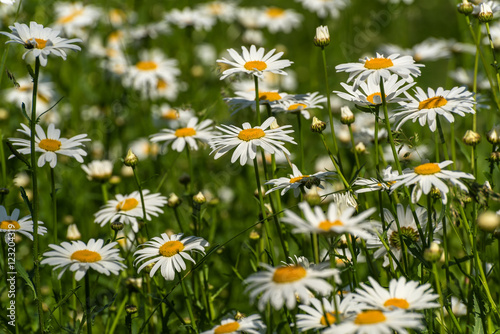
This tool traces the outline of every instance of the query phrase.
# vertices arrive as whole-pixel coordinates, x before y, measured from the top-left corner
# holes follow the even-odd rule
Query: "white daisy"
[[[15,2],[15,0],[0,0],[0,2],[8,5],[13,5]]]
[[[174,234],[169,237],[165,232],[159,237],[154,237],[142,245],[143,248],[134,253],[135,258],[134,265],[137,266],[139,262],[144,261],[137,271],[138,273],[144,268],[150,264],[155,263],[150,272],[150,277],[153,277],[157,270],[161,268],[161,275],[167,280],[175,280],[175,272],[180,272],[186,269],[185,259],[195,263],[194,259],[189,254],[189,252],[195,252],[205,255],[205,248],[209,246],[208,242],[202,238],[191,236],[182,238],[184,233]]]
[[[214,17],[203,10],[186,7],[181,10],[177,9],[174,9],[164,15],[166,21],[175,25],[182,29],[189,27],[194,27],[195,30],[210,30],[215,25],[216,21]]]
[[[406,94],[411,102],[401,102],[400,107],[396,111],[395,117],[397,123],[396,130],[399,130],[403,124],[409,120],[415,122],[418,120],[422,127],[428,122],[430,130],[434,132],[437,126],[436,117],[441,114],[449,123],[454,122],[454,118],[453,113],[463,117],[466,113],[475,114],[474,105],[474,93],[468,91],[466,87],[455,87],[450,90],[445,90],[440,87],[435,92],[432,88],[428,88],[427,94],[419,86],[415,90],[416,98]]]
[[[83,163],[83,158],[82,157],[88,154],[82,149],[77,147],[83,146],[83,142],[90,141],[86,134],[77,135],[68,139],[60,137],[60,130],[55,128],[54,124],[50,123],[46,134],[40,125],[36,124],[35,145],[35,152],[42,152],[38,160],[38,166],[41,167],[47,162],[49,162],[50,167],[53,168],[57,165],[57,154],[59,154],[75,158],[78,162]],[[18,152],[22,154],[31,154],[31,144],[30,140],[15,138],[9,138],[13,145],[19,147]],[[31,131],[29,127],[24,124],[21,124],[22,129],[18,129],[18,131],[31,137]],[[13,158],[12,154],[9,158]]]
[[[14,26],[9,26],[9,27],[13,33],[1,32],[0,33],[12,39],[5,43],[17,43],[22,45],[28,50],[22,55],[23,60],[28,53],[32,52],[35,57],[38,57],[42,66],[46,66],[47,62],[47,56],[50,54],[66,59],[66,54],[64,49],[80,50],[82,49],[78,46],[71,43],[82,42],[82,39],[67,39],[58,37],[60,30],[54,30],[32,21],[29,27],[25,24],[14,23]]]
[[[259,17],[260,25],[267,28],[271,33],[276,33],[281,31],[285,33],[290,33],[292,29],[299,27],[301,23],[302,19],[302,15],[290,9],[286,9],[275,7],[269,7],[263,9],[263,13]]]
[[[335,324],[337,320],[337,313],[341,319],[355,307],[355,302],[354,304],[352,294],[348,294],[342,301],[337,293],[334,297],[336,299],[337,311],[335,308],[335,304],[333,300],[329,300],[325,298],[320,299],[312,298],[310,301],[311,306],[305,305],[299,305],[299,308],[307,314],[297,314],[297,326],[301,332],[313,329],[317,330],[328,327]]]
[[[321,182],[326,180],[336,173],[332,172],[318,172],[314,174],[308,175],[303,175],[296,165],[292,164],[292,174],[287,177],[283,177],[276,179],[271,180],[266,182],[265,185],[270,185],[274,187],[267,191],[266,195],[274,191],[282,189],[281,193],[282,197],[288,191],[293,189],[294,194],[295,198],[299,196],[301,191],[301,187],[305,186],[310,189],[314,185],[315,185],[323,189]]]
[[[82,169],[84,170],[87,175],[87,179],[101,182],[105,182],[111,178],[113,170],[113,163],[108,160],[95,160],[86,165],[82,165]]]
[[[247,160],[254,160],[257,154],[257,148],[260,147],[266,152],[272,154],[284,153],[290,156],[290,152],[285,147],[285,142],[296,144],[291,136],[286,135],[292,132],[290,124],[273,129],[268,129],[275,120],[275,117],[270,117],[259,126],[252,128],[249,122],[244,123],[241,128],[231,125],[223,125],[216,127],[224,134],[213,137],[210,143],[212,150],[211,154],[215,152],[214,159],[217,159],[232,149],[236,147],[231,159],[231,164],[239,159],[242,166],[246,164]]]
[[[410,49],[404,49],[396,45],[391,44],[382,46],[381,48],[385,54],[392,54],[396,53],[401,55],[405,55],[412,56],[414,60],[418,62],[423,61],[433,61],[445,58],[451,57],[450,41],[443,39],[437,39],[432,37],[425,40],[420,43],[415,45]]]
[[[177,66],[178,64],[177,60],[166,58],[162,51],[158,49],[154,49],[146,51],[142,51],[139,58],[140,60],[134,65],[129,67],[124,78],[124,86],[131,86],[145,96],[149,96],[163,85],[169,85],[176,81],[176,77],[180,75],[180,71]]]
[[[17,80],[18,85],[20,86],[11,88],[5,89],[5,100],[14,104],[20,108],[23,102],[25,104],[26,110],[31,110],[31,104],[33,92],[33,82],[32,78],[28,76]],[[40,74],[37,90],[36,110],[37,116],[51,107],[53,102],[54,97],[56,94],[53,82],[45,80]],[[43,121],[47,118],[42,116],[41,120]]]
[[[152,107],[153,116],[159,121],[161,121],[161,123],[166,122],[170,128],[178,128],[186,126],[190,119],[194,117],[194,112],[190,109],[176,108],[172,108],[168,103],[164,103],[160,105],[156,105]]]
[[[85,276],[86,272],[91,268],[100,273],[108,276],[111,274],[116,275],[127,266],[120,262],[124,260],[119,256],[119,249],[114,247],[118,244],[114,242],[104,245],[104,241],[101,239],[96,240],[90,239],[87,244],[81,241],[63,242],[59,245],[51,244],[48,246],[53,250],[43,253],[44,258],[41,262],[42,265],[46,264],[54,266],[54,270],[62,268],[57,278],[60,279],[65,271],[69,268],[70,271],[76,272],[74,280],[78,281]]]
[[[375,179],[377,178],[372,178],[368,179],[359,177],[354,181],[353,186],[359,186],[363,187],[355,190],[356,194],[375,191],[385,190],[389,190],[391,185],[395,183],[394,178],[399,175],[398,171],[392,171],[392,166],[388,166],[388,167],[382,170],[381,176],[381,180]]]
[[[129,147],[132,151],[137,156],[140,161],[150,158],[156,158],[160,150],[160,146],[156,143],[152,143],[149,139],[145,138],[139,138],[130,143]]]
[[[303,304],[308,304],[312,296],[310,289],[322,296],[329,294],[333,291],[333,287],[324,279],[334,277],[337,283],[340,284],[339,271],[335,269],[327,268],[323,266],[309,266],[305,263],[298,262],[286,266],[272,267],[268,264],[262,263],[260,265],[264,270],[251,275],[244,282],[248,285],[245,291],[249,293],[252,302],[261,294],[258,304],[259,311],[263,311],[268,301],[277,310],[281,309],[285,304],[289,310],[293,310],[296,305],[297,298],[299,298]]]
[[[391,186],[391,191],[392,191],[403,185],[408,186],[415,185],[412,192],[411,197],[412,202],[414,203],[418,202],[422,194],[428,194],[433,186],[438,189],[441,194],[443,204],[446,204],[447,200],[448,187],[444,181],[448,181],[457,186],[464,192],[468,192],[467,188],[463,183],[459,181],[460,178],[469,179],[474,179],[473,175],[464,172],[443,170],[443,168],[453,163],[452,161],[448,160],[440,163],[425,163],[418,166],[413,169],[405,169],[402,175],[398,175],[395,179],[396,183]]]
[[[54,29],[62,30],[66,36],[76,36],[82,38],[86,38],[89,32],[84,29],[94,26],[98,21],[101,15],[101,12],[98,8],[91,5],[84,5],[80,2],[71,3],[63,2],[54,3],[56,15],[56,21],[54,25]]]
[[[344,83],[340,83],[347,93],[338,91],[332,91],[335,93],[341,98],[354,103],[360,106],[374,106],[382,104],[382,99],[380,87],[380,81],[375,81],[378,79],[371,75],[366,82],[361,82],[357,88],[354,86],[350,86]],[[397,97],[401,94],[413,86],[415,83],[408,84],[405,80],[398,80],[398,75],[394,74],[384,81],[384,88],[386,103],[393,103],[405,101],[409,99]]]
[[[167,129],[162,129],[161,132],[150,136],[150,141],[155,142],[166,141],[166,143],[172,142],[172,149],[182,153],[187,143],[189,145],[189,149],[194,150],[198,150],[197,140],[203,143],[208,143],[211,138],[218,133],[213,131],[212,125],[213,121],[208,119],[202,121],[198,124],[198,117],[192,117],[188,122],[186,126],[175,130]]]
[[[233,22],[236,16],[236,12],[238,8],[236,4],[229,1],[209,1],[211,2],[200,4],[198,7],[198,9],[208,16],[211,16],[225,22]]]
[[[262,78],[264,72],[268,72],[268,71],[279,74],[286,75],[287,73],[281,69],[290,66],[293,62],[283,59],[279,60],[283,54],[283,52],[275,53],[276,49],[273,49],[264,55],[265,51],[263,48],[256,49],[255,45],[251,45],[250,50],[243,46],[242,47],[242,55],[238,54],[234,49],[228,49],[228,51],[233,60],[229,60],[224,58],[218,60],[216,62],[230,65],[232,68],[224,70],[220,79],[222,80],[228,76],[235,73],[247,73]]]
[[[7,238],[9,234],[14,233],[19,233],[27,237],[31,240],[33,240],[33,226],[34,224],[31,218],[31,214],[20,219],[19,218],[20,210],[16,208],[12,212],[10,216],[8,215],[6,210],[4,206],[0,205],[0,232],[6,233],[5,237]],[[42,221],[38,221],[38,235],[44,235],[47,231],[47,229],[40,225],[44,225]]]
[[[436,302],[439,296],[434,294],[430,284],[428,283],[421,285],[415,281],[406,281],[406,277],[402,276],[398,279],[391,279],[388,290],[384,289],[376,280],[371,277],[368,278],[370,282],[371,287],[361,283],[359,288],[353,293],[354,300],[359,303],[358,307],[364,309],[377,309],[389,311],[394,309],[415,310],[423,310],[440,307],[440,304]]]
[[[371,225],[366,219],[376,211],[376,208],[371,208],[356,216],[352,216],[355,212],[354,207],[349,207],[339,214],[336,203],[330,203],[326,215],[319,206],[314,207],[314,213],[307,202],[302,202],[298,205],[305,218],[303,219],[292,211],[287,209],[285,211],[285,216],[281,221],[295,226],[292,233],[319,233],[323,234],[332,233],[339,234],[348,233],[365,239],[371,236],[367,231],[371,229]]]
[[[357,88],[361,82],[371,77],[373,77],[374,82],[380,82],[381,77],[388,81],[392,73],[396,74],[409,83],[413,82],[413,77],[420,76],[421,73],[419,67],[423,67],[425,65],[417,64],[411,56],[399,56],[399,54],[393,54],[387,57],[377,53],[375,58],[366,57],[365,59],[360,59],[360,63],[350,63],[338,65],[336,67],[337,72],[345,72],[349,73],[348,83],[354,78],[354,87]]]
[[[418,313],[411,313],[399,309],[391,311],[369,310],[361,311],[355,315],[351,316],[344,320],[341,324],[333,326],[322,332],[324,334],[387,334],[395,332],[399,334],[408,334],[407,329],[423,329],[422,322],[423,315]]]
[[[298,95],[292,96],[288,99],[277,100],[277,103],[272,105],[272,110],[275,112],[297,113],[301,113],[305,119],[310,119],[310,114],[309,109],[323,109],[323,106],[320,104],[327,102],[327,98],[317,92],[309,93],[303,95]]]
[[[201,334],[225,334],[234,333],[232,334],[242,333],[257,334],[262,333],[262,331],[266,329],[266,325],[261,321],[260,315],[256,314],[239,319],[229,318],[222,320],[221,323],[210,330],[201,332]]]
[[[255,91],[256,90],[252,89],[247,91],[236,91],[235,93],[236,97],[223,98],[224,100],[232,111],[232,116],[242,109],[250,107],[255,111],[256,97]],[[264,105],[269,105],[272,107],[280,101],[284,101],[293,98],[293,96],[289,96],[287,93],[276,90],[271,90],[259,89],[259,104]],[[261,113],[265,111],[261,107]]]
[[[139,191],[134,191],[132,194],[126,195],[117,194],[115,199],[108,200],[105,206],[95,214],[95,222],[103,226],[110,222],[117,220],[125,224],[130,224],[134,232],[138,232],[138,217],[143,220],[143,212]],[[149,190],[145,189],[143,192],[144,201],[146,209],[146,220],[150,221],[152,216],[156,217],[161,213],[163,213],[162,207],[167,203],[167,198],[159,193],[149,194]]]
[[[310,11],[315,12],[318,17],[323,18],[327,17],[328,15],[334,18],[338,18],[340,15],[340,11],[348,5],[350,1],[348,0],[295,0],[301,3],[303,7]]]

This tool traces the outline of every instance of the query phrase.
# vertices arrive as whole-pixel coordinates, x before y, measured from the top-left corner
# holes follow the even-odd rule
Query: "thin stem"
[[[352,190],[349,184],[343,175],[341,170],[327,144],[323,133],[320,133],[320,136],[325,147],[330,158],[336,169],[337,173],[341,178],[342,182],[343,182],[346,189],[350,189],[351,192]]]
[[[149,233],[148,230],[147,217],[145,203],[141,183],[139,179],[136,166],[132,166],[133,171],[135,180],[139,191],[141,202],[142,209],[143,213],[143,218],[144,228],[145,228],[148,239],[150,239]]]
[[[58,238],[57,234],[58,230],[57,209],[57,202],[55,184],[55,180],[54,169],[50,168],[51,190],[51,195],[52,213],[53,233],[54,241],[53,239],[54,244],[58,244]]]
[[[456,170],[456,154],[455,135],[455,123],[451,123],[450,129],[451,145],[451,152],[453,164],[452,165],[453,169]]]
[[[88,334],[92,334],[92,326],[90,300],[90,285],[89,270],[85,275],[85,288],[86,312],[87,332]]]
[[[186,153],[188,162],[190,178],[191,179],[190,181],[188,190],[189,194],[191,194],[193,190],[194,179],[194,174],[192,161],[189,147],[187,145],[186,148]]]
[[[443,311],[444,306],[442,293],[441,286],[439,278],[439,273],[435,261],[432,265],[433,272],[435,280],[436,290],[438,294],[439,298],[439,302],[441,306],[440,309],[440,314],[442,323],[440,327],[440,333],[443,334],[445,333],[445,328],[444,323],[445,325],[444,313],[444,309]]]
[[[185,283],[180,274],[178,275],[181,285],[182,289],[186,303],[188,310],[189,316],[191,321],[191,325],[194,331],[196,332],[198,331],[196,323],[196,320],[194,316],[191,303],[191,299],[187,291],[187,289]]]
[[[445,160],[449,160],[449,157],[447,145],[445,139],[445,138],[440,120],[441,119],[437,116],[436,115],[436,119],[439,136],[439,140],[442,146],[442,148],[444,155]]]
[[[386,128],[393,155],[396,165],[399,174],[402,174],[402,171],[398,156],[393,138],[392,133],[391,127],[388,114],[384,84],[382,76],[380,79],[380,88],[381,92],[382,104],[384,112],[384,118],[386,126]]]
[[[103,197],[104,204],[105,203],[107,203],[109,198],[108,193],[107,184],[106,182],[102,182],[101,185],[101,189]]]
[[[331,93],[329,88],[328,75],[326,57],[326,52],[324,47],[322,47],[322,52],[323,66],[325,78],[325,83],[327,102],[327,109],[328,109],[330,125],[331,133],[333,141],[334,154],[337,155],[339,151],[337,143],[336,138],[334,127],[333,116],[331,107],[330,96]],[[341,166],[340,157],[339,159],[339,163]]]
[[[301,118],[301,114],[299,111],[297,114],[296,112],[297,118],[298,128],[299,138],[298,142],[300,154],[300,170],[303,171],[304,171],[304,157],[303,138],[302,125]]]
[[[348,124],[348,127],[350,135],[351,144],[355,159],[357,170],[359,171],[361,168],[359,159],[355,144],[352,127],[351,124]]]
[[[259,77],[255,76],[254,77],[255,94],[256,110],[257,124],[259,125],[261,124],[260,105],[259,98],[260,100],[259,91],[259,87],[258,78]]]

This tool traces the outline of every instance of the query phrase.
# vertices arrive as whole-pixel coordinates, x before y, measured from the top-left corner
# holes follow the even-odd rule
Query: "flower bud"
[[[478,133],[471,130],[467,130],[467,131],[462,139],[462,140],[466,145],[473,146],[473,147],[480,143],[481,139],[481,137]]]
[[[488,133],[487,131],[486,137],[488,141],[489,142],[494,145],[496,145],[500,143],[500,129],[497,127],[493,127]]]
[[[123,229],[124,228],[124,224],[118,220],[116,220],[111,223],[111,229],[117,232]]]
[[[473,5],[466,0],[462,0],[464,1],[462,3],[457,5],[457,9],[459,13],[466,15],[466,16],[471,14],[472,13],[474,8]]]
[[[260,234],[255,230],[254,230],[250,232],[249,238],[252,240],[256,240],[260,239]]]
[[[496,163],[500,162],[500,152],[495,151],[490,154],[490,159],[492,162],[496,162]]]
[[[342,107],[341,108],[341,116],[340,120],[342,124],[348,125],[354,123],[355,120],[355,116],[354,115],[348,106],[344,106]]]
[[[354,150],[358,153],[365,153],[366,151],[366,147],[363,142],[359,142],[355,147]]]
[[[67,230],[66,239],[73,241],[79,240],[81,239],[81,235],[76,225],[77,224],[73,224],[69,225]]]
[[[495,212],[491,211],[485,211],[478,216],[477,221],[477,226],[482,230],[486,232],[493,232],[496,228],[500,226],[500,216],[498,216]]]
[[[186,186],[191,182],[191,178],[189,174],[185,173],[181,175],[178,180],[182,185]]]
[[[126,307],[126,311],[129,315],[137,313],[138,309],[137,306],[133,305],[127,305]]]
[[[327,26],[318,26],[316,29],[316,34],[314,38],[314,42],[315,46],[322,47],[323,47],[327,46],[330,42],[330,36],[329,31]]]
[[[480,7],[480,11],[478,15],[478,18],[480,22],[490,22],[493,18],[493,13],[491,7],[486,3],[481,3]]]
[[[138,163],[139,160],[138,160],[137,156],[133,153],[131,149],[130,148],[124,160],[124,164],[127,166],[131,167],[135,167]]]
[[[193,201],[198,204],[204,204],[206,201],[206,199],[202,192],[200,191],[199,193],[193,196]]]
[[[424,251],[424,258],[426,261],[433,262],[437,262],[441,257],[443,250],[439,245],[438,243],[434,242],[432,242],[429,248]]]
[[[175,193],[171,193],[168,198],[167,203],[168,206],[174,208],[178,207],[182,202],[182,201]]]
[[[322,133],[326,127],[326,123],[320,120],[316,117],[313,117],[313,119],[311,127],[311,131],[314,132],[318,133]]]

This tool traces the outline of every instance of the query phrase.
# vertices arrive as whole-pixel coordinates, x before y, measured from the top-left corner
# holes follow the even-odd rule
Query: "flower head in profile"
[[[312,109],[323,109],[323,106],[320,104],[327,102],[327,98],[317,92],[300,95],[291,95],[288,99],[284,99],[278,100],[276,104],[272,105],[272,110],[276,112],[295,113],[295,114],[300,113],[306,119],[310,119],[311,116],[309,110]]]
[[[388,191],[390,189],[391,185],[395,183],[394,178],[399,175],[398,171],[393,171],[391,166],[386,167],[381,173],[381,180],[374,178],[367,179],[362,177],[357,178],[353,184],[353,186],[361,186],[361,188],[355,190],[356,194],[375,191],[386,190]]]
[[[143,213],[140,194],[137,190],[128,195],[117,194],[115,198],[108,201],[98,212],[94,214],[95,218],[95,222],[103,226],[110,222],[117,220],[125,224],[131,224],[133,230],[137,233],[139,229],[137,217],[144,218]],[[144,189],[143,191],[144,202],[146,214],[145,220],[150,221],[152,216],[156,217],[161,213],[163,213],[162,207],[167,203],[167,199],[159,193],[150,194],[150,190]]]
[[[310,305],[299,305],[299,309],[305,312],[305,314],[297,314],[297,327],[303,332],[314,329],[317,330],[328,327],[335,324],[337,321],[337,317],[343,318],[353,310],[351,309],[357,305],[354,303],[352,294],[348,294],[341,300],[340,296],[336,294],[333,298],[336,298],[335,302],[326,298],[318,299],[314,298],[310,300]],[[337,305],[337,309],[336,311],[335,305]]]
[[[134,253],[135,258],[134,265],[137,266],[139,262],[143,262],[136,272],[139,272],[150,264],[155,263],[150,272],[150,278],[160,269],[162,276],[167,280],[175,280],[175,272],[180,272],[186,269],[185,259],[194,263],[196,262],[189,253],[195,252],[205,255],[205,248],[209,246],[208,242],[202,238],[193,236],[183,238],[183,233],[175,234],[168,236],[165,232],[159,237],[154,237],[142,245],[143,247]]]
[[[302,15],[298,13],[291,9],[287,9],[276,7],[268,7],[263,9],[263,13],[259,17],[259,24],[264,27],[265,27],[272,33],[276,33],[281,31],[285,33],[289,33],[295,28],[299,27],[301,23],[302,19]]]
[[[85,141],[90,141],[86,134],[77,135],[68,139],[60,137],[61,130],[55,128],[54,124],[50,123],[48,126],[47,133],[45,133],[41,126],[37,124],[36,126],[35,143],[35,151],[42,153],[38,160],[38,166],[40,167],[44,166],[47,161],[52,169],[57,165],[57,154],[59,154],[75,158],[78,162],[83,163],[83,156],[88,155],[81,147]],[[22,154],[30,154],[31,150],[31,144],[30,140],[17,138],[9,138],[13,145],[21,148],[17,150]],[[31,131],[29,127],[24,124],[21,124],[22,129],[18,129],[18,131],[30,137],[31,137]],[[13,157],[12,154],[9,158]]]
[[[86,165],[82,165],[82,168],[87,175],[87,179],[100,182],[105,182],[111,178],[113,170],[113,163],[108,160],[95,160]]]
[[[290,153],[285,147],[285,142],[296,144],[288,134],[292,132],[290,124],[272,129],[268,129],[275,120],[275,117],[270,117],[260,125],[252,128],[249,122],[244,123],[241,128],[231,125],[222,125],[217,127],[223,134],[213,137],[210,143],[212,150],[211,154],[215,152],[214,158],[217,159],[232,149],[236,147],[231,159],[231,164],[239,159],[242,166],[246,164],[247,160],[252,160],[256,158],[257,154],[257,148],[260,147],[267,153],[274,154],[285,154],[290,155]]]
[[[179,152],[183,151],[187,144],[191,150],[198,150],[198,146],[197,141],[204,143],[208,143],[211,138],[217,133],[213,131],[213,127],[212,125],[213,121],[208,119],[204,120],[198,123],[198,117],[192,117],[187,123],[186,127],[182,127],[175,130],[169,129],[164,129],[159,133],[155,134],[150,137],[151,142],[155,143],[156,142],[164,141],[168,143],[172,142],[172,149]]]
[[[300,2],[303,7],[310,11],[315,13],[319,18],[326,18],[328,15],[332,18],[338,18],[340,15],[340,11],[348,6],[349,0],[297,0],[295,1]]]
[[[271,72],[279,74],[286,75],[287,73],[281,69],[291,66],[292,62],[288,60],[280,59],[284,52],[279,52],[275,54],[275,48],[265,54],[265,48],[256,49],[255,45],[251,45],[250,50],[243,46],[242,47],[242,55],[238,54],[234,49],[228,49],[229,54],[233,60],[229,60],[225,58],[217,60],[217,63],[227,64],[231,66],[231,68],[224,70],[220,79],[222,80],[228,76],[237,73],[244,73],[251,74],[260,78],[263,78],[263,72]]]
[[[403,185],[407,186],[414,185],[414,186],[411,196],[412,203],[418,202],[422,194],[428,194],[434,186],[441,194],[443,204],[447,204],[447,195],[449,189],[445,182],[445,180],[460,188],[460,190],[466,193],[468,192],[467,187],[459,180],[460,178],[469,179],[474,179],[473,175],[464,172],[444,170],[444,168],[453,163],[452,161],[448,160],[440,163],[425,163],[418,166],[413,169],[405,169],[402,174],[394,178],[395,182],[391,187],[391,191],[392,191]]]
[[[202,332],[200,334],[216,334],[231,333],[236,334],[241,333],[258,334],[263,332],[261,331],[266,329],[266,325],[261,321],[260,315],[256,314],[254,315],[246,316],[242,318],[237,319],[233,318],[228,318],[221,321],[221,323],[210,330]]]
[[[53,250],[43,253],[44,258],[41,262],[42,265],[46,264],[54,266],[54,270],[58,269],[62,269],[58,276],[59,280],[67,269],[71,271],[76,272],[75,279],[77,281],[84,277],[88,270],[92,269],[102,274],[109,276],[111,274],[116,275],[127,266],[120,262],[124,260],[119,255],[119,249],[115,247],[118,242],[112,242],[104,245],[104,240],[100,239],[96,240],[90,239],[87,244],[81,241],[64,242],[59,245],[51,244],[48,246]]]
[[[14,26],[9,26],[12,32],[13,33],[1,32],[0,33],[12,39],[5,43],[17,43],[23,45],[27,50],[23,55],[23,60],[28,53],[32,52],[34,56],[38,58],[42,66],[46,66],[48,55],[52,54],[61,58],[66,59],[66,53],[64,49],[80,50],[82,49],[78,46],[71,43],[82,42],[82,39],[68,39],[59,37],[60,30],[54,30],[32,21],[28,27],[26,24],[14,23]]]
[[[360,59],[360,62],[356,63],[350,63],[338,65],[336,67],[337,72],[346,72],[350,74],[347,83],[354,79],[354,90],[364,81],[371,77],[374,82],[380,82],[380,77],[388,80],[392,74],[396,74],[407,82],[413,82],[413,77],[418,77],[421,73],[419,67],[423,67],[425,65],[417,64],[411,56],[401,56],[398,54],[393,54],[387,57],[377,53],[376,57]]]
[[[336,269],[326,268],[322,265],[311,265],[306,261],[298,261],[291,264],[283,266],[273,267],[264,263],[260,263],[264,270],[251,275],[244,282],[248,284],[246,291],[250,293],[250,298],[253,302],[262,292],[258,304],[259,311],[263,311],[268,301],[277,310],[281,309],[284,304],[290,310],[295,308],[298,297],[303,304],[309,304],[312,294],[311,289],[322,296],[328,295],[333,289],[332,285],[326,281],[327,278],[334,277],[337,283],[340,283],[339,271]]]
[[[438,115],[443,116],[449,123],[454,123],[454,114],[464,117],[467,113],[475,114],[474,106],[475,102],[473,93],[468,91],[466,87],[455,87],[450,90],[445,90],[440,87],[435,91],[429,87],[426,94],[423,89],[417,87],[415,90],[416,97],[408,96],[411,102],[401,102],[399,107],[396,111],[395,117],[397,123],[396,130],[399,130],[404,123],[410,120],[414,122],[418,120],[421,126],[424,126],[427,122],[432,133],[437,129],[437,120]]]
[[[8,215],[6,210],[4,206],[0,205],[0,232],[6,233],[6,240],[9,233],[19,233],[27,237],[31,240],[33,240],[33,222],[30,215],[24,217],[19,220],[20,210],[16,208],[12,212],[10,216]],[[44,225],[42,221],[38,221],[38,235],[44,235],[47,231],[47,229],[40,225]]]

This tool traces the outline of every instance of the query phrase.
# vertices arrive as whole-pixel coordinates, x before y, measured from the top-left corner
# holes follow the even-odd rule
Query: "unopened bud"
[[[467,145],[471,146],[475,146],[481,141],[481,137],[478,133],[471,130],[467,130],[467,131],[462,139],[463,142]]]
[[[249,238],[252,240],[256,240],[260,239],[260,234],[256,231],[254,230],[250,232]]]
[[[363,142],[359,142],[355,147],[356,148],[354,148],[357,153],[365,153],[366,151],[366,147]]]
[[[330,42],[330,36],[329,31],[327,26],[318,26],[316,29],[316,34],[314,38],[314,42],[315,46],[322,47],[323,47],[327,46]]]
[[[77,224],[72,224],[70,225],[69,225],[67,230],[66,239],[70,240],[71,241],[79,240],[81,239],[81,235],[76,225]]]
[[[127,305],[126,307],[126,311],[129,315],[137,313],[138,309],[137,306],[133,305]]]
[[[478,216],[477,221],[477,226],[482,230],[488,232],[493,232],[500,224],[500,216],[498,216],[495,212],[491,211],[485,211]]]
[[[483,23],[490,22],[492,19],[493,21],[493,13],[491,7],[487,4],[485,3],[481,3],[480,7],[480,11],[478,15],[478,18],[480,22],[485,22]]]
[[[119,184],[121,181],[121,177],[116,175],[115,175],[111,177],[108,182],[113,185]]]
[[[466,15],[470,15],[473,11],[474,7],[473,8],[473,4],[469,3],[467,0],[463,0],[463,2],[462,3],[457,5],[457,9],[459,13]]]
[[[168,206],[174,208],[179,206],[182,202],[182,201],[175,193],[171,193],[168,198],[167,203]]]
[[[199,193],[193,196],[193,201],[198,204],[204,204],[206,202],[206,198],[201,191]]]
[[[488,132],[487,131],[486,137],[488,141],[489,142],[494,145],[499,144],[500,142],[500,130],[498,127],[494,127],[493,129]]]
[[[496,163],[500,162],[500,152],[496,151],[490,154],[490,159],[492,162],[496,162]]]
[[[111,229],[117,232],[123,229],[124,228],[124,224],[118,220],[116,220],[111,223]]]
[[[348,125],[354,123],[355,120],[355,116],[354,115],[348,106],[344,106],[342,107],[341,108],[341,116],[340,120],[342,124]]]
[[[318,133],[322,133],[326,127],[326,123],[320,120],[316,117],[313,117],[313,119],[311,127],[311,131],[314,132]]]
[[[438,243],[434,242],[432,242],[429,248],[424,251],[424,258],[426,261],[433,262],[437,262],[441,257],[443,250],[439,245]]]
[[[131,167],[135,167],[138,163],[138,157],[133,153],[131,149],[130,148],[124,160],[124,164],[127,166]]]

